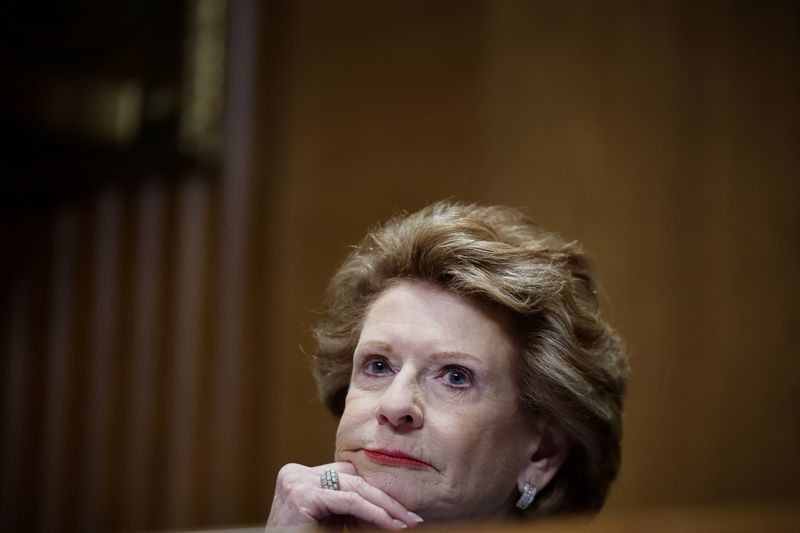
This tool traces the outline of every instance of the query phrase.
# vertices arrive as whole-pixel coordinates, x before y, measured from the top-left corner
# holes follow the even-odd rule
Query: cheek
[[[357,392],[350,392],[347,397],[344,411],[340,420],[337,432],[337,446],[340,441],[345,440],[349,437],[367,422],[373,418],[372,414],[374,410],[367,398]]]
[[[344,411],[342,416],[342,420],[347,419],[353,420],[367,417],[373,413],[375,408],[374,402],[369,393],[355,389],[351,387],[346,398]]]
[[[465,464],[470,464],[475,460],[480,460],[484,457],[483,448],[488,448],[487,439],[487,421],[464,409],[429,410],[426,420],[427,427],[424,436],[426,446],[438,455],[441,464],[448,467],[451,474],[463,475]]]
[[[439,441],[444,445],[451,460],[462,465],[465,460],[471,463],[492,463],[508,460],[510,454],[516,455],[521,435],[519,430],[522,422],[518,417],[503,416],[504,411],[494,408],[490,409],[481,408],[476,411],[468,409],[452,411],[441,417],[436,425],[439,429]]]

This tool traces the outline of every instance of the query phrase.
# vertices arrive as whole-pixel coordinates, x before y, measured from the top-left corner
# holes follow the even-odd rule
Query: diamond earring
[[[537,491],[536,487],[526,482],[521,495],[516,503],[516,507],[522,510],[524,510],[528,508],[534,500]]]

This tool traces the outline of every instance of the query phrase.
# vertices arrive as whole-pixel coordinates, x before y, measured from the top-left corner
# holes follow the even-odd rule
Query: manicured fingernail
[[[399,520],[395,519],[394,518],[393,523],[394,525],[399,528],[407,528],[408,526],[404,523]]]
[[[421,517],[415,513],[409,511],[408,514],[408,516],[419,523],[423,522],[424,521],[422,517]]]

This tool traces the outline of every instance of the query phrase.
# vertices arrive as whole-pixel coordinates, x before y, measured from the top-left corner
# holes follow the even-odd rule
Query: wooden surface
[[[512,533],[521,532],[552,533],[615,533],[638,532],[667,533],[786,533],[800,531],[800,501],[792,504],[745,505],[733,507],[695,507],[651,508],[625,512],[605,512],[594,518],[565,518],[513,523],[503,522],[483,524],[469,523],[449,524],[424,524],[420,530],[446,533],[460,531],[488,532],[493,531]],[[198,530],[207,533],[260,533],[265,530],[261,524],[247,527],[234,527],[226,529]],[[315,529],[289,528],[277,528],[268,531],[310,531]]]
[[[662,508],[642,509],[630,512],[604,513],[593,519],[572,518],[556,520],[548,520],[526,524],[494,524],[490,526],[477,525],[436,527],[431,529],[444,532],[455,531],[503,531],[512,532],[534,531],[538,533],[611,533],[615,532],[690,533],[746,533],[751,532],[780,533],[800,530],[800,506],[787,504],[758,506],[691,508]]]

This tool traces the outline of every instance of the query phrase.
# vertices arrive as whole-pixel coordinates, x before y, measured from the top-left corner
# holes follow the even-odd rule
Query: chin
[[[436,494],[436,489],[440,482],[432,472],[377,464],[366,458],[361,453],[350,451],[343,451],[337,455],[336,460],[346,461],[352,463],[358,474],[370,484],[384,492],[399,502],[408,510],[419,514],[427,520],[431,518],[441,520],[441,509],[432,508],[431,503],[439,500],[440,495]]]
[[[407,509],[421,515],[427,523],[443,521],[478,519],[498,519],[508,515],[501,511],[489,513],[479,505],[465,507],[459,502],[444,497],[437,489],[436,482],[422,472],[417,472],[410,470],[388,468],[384,469],[379,465],[359,463],[353,462],[357,470],[367,482],[394,498]],[[514,502],[509,502],[505,508],[511,509]]]
[[[425,499],[425,484],[417,479],[414,472],[401,469],[384,468],[372,464],[368,465],[354,463],[359,474],[369,483],[394,498],[410,511],[418,512],[424,505]]]

